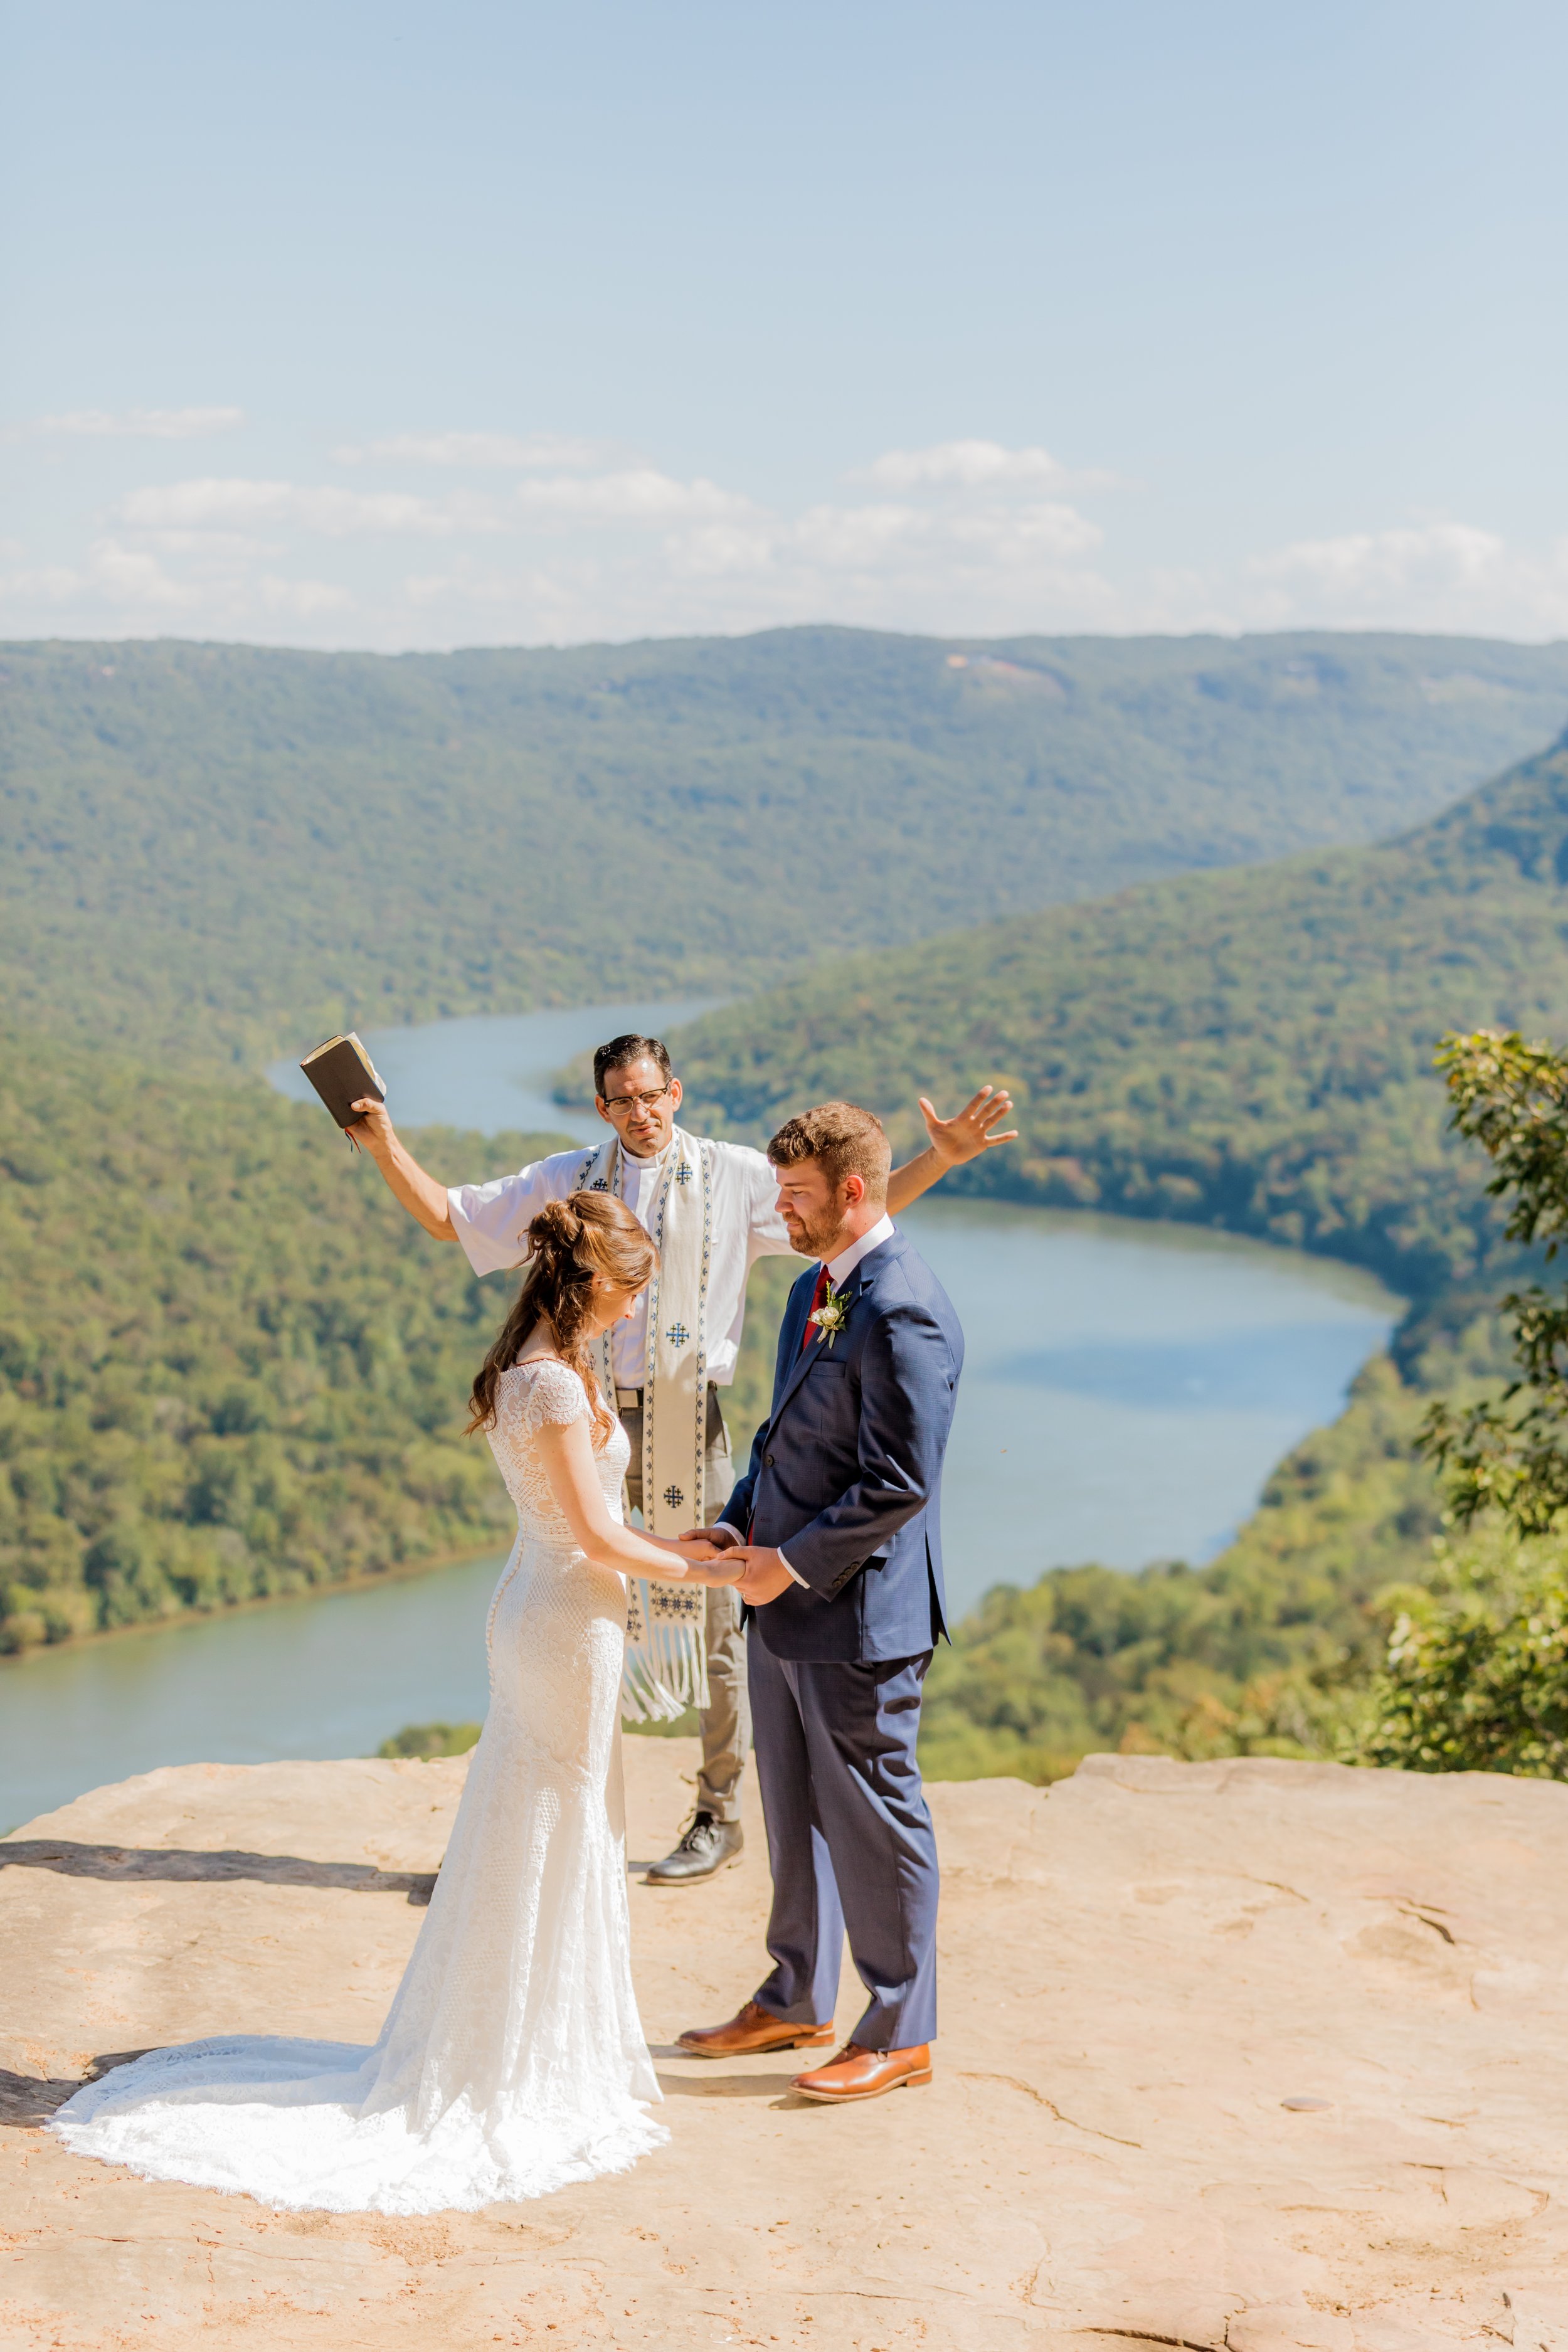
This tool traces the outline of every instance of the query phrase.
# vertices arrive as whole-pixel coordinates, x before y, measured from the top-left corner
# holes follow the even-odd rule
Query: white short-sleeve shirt
[[[760,1256],[792,1254],[792,1246],[777,1209],[776,1177],[764,1155],[748,1147],[715,1140],[703,1146],[710,1157],[712,1186],[712,1243],[708,1297],[708,1380],[727,1386],[733,1378],[742,1332],[746,1281],[752,1265]],[[483,1275],[517,1266],[526,1255],[526,1229],[541,1208],[577,1189],[588,1146],[549,1157],[487,1184],[452,1187],[447,1194],[454,1228],[475,1273]],[[647,1229],[663,1174],[667,1151],[646,1160],[620,1153],[620,1195]],[[640,1387],[644,1381],[647,1346],[645,1294],[632,1320],[616,1325],[613,1343],[614,1375],[618,1387]]]

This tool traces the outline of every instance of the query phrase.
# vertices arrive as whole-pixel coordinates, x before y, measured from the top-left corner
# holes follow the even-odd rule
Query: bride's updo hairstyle
[[[499,1375],[516,1362],[529,1336],[542,1322],[562,1359],[582,1377],[592,1407],[596,1444],[603,1445],[613,1427],[589,1345],[589,1319],[595,1279],[621,1289],[640,1289],[650,1278],[658,1264],[658,1252],[643,1226],[620,1201],[605,1192],[579,1192],[542,1210],[528,1227],[529,1255],[519,1296],[472,1384],[469,1433],[493,1424]]]

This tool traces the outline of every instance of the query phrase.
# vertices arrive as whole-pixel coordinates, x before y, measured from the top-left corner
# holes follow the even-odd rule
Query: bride
[[[484,1428],[518,1511],[519,1535],[489,1607],[489,1707],[426,1918],[375,2046],[257,2036],[221,2037],[150,2053],[75,2093],[51,2125],[74,2151],[128,2166],[142,2176],[245,2192],[279,2207],[408,2215],[525,2199],[629,2166],[668,2136],[648,2111],[659,2094],[634,2000],[625,1874],[619,1704],[630,1577],[723,1581],[709,1545],[653,1539],[623,1525],[620,1498],[628,1440],[601,1398],[589,1343],[632,1311],[657,1263],[653,1244],[630,1212],[611,1195],[580,1192],[535,1217],[523,1289],[473,1384],[471,1428]]]

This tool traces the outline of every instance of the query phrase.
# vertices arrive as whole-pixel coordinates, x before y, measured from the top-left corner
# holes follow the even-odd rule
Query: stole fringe
[[[640,1622],[634,1638],[628,1638],[621,1685],[622,1717],[637,1722],[673,1720],[692,1707],[705,1711],[710,1702],[703,1630],[700,1620],[678,1620],[654,1613],[646,1581],[637,1580]]]

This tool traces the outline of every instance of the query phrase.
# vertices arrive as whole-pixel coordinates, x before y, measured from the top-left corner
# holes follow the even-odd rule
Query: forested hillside
[[[94,1051],[5,1036],[0,1097],[0,1652],[83,1632],[287,1592],[503,1543],[512,1515],[485,1444],[460,1435],[467,1385],[504,1309],[505,1278],[474,1282],[459,1250],[433,1244],[395,1207],[373,1165],[353,1156],[321,1114],[287,1104],[261,1088],[175,1081]],[[458,1137],[434,1130],[420,1139],[434,1160],[477,1171],[513,1165],[542,1139]]]
[[[1568,647],[1354,635],[1215,639],[1029,639],[984,646],[809,627],[739,639],[390,658],[171,643],[15,646],[0,650],[0,991],[28,1024],[149,1053],[249,1063],[339,1026],[684,987],[728,991],[767,982],[849,940],[879,947],[1113,890],[1135,880],[1382,836],[1436,809],[1560,728],[1568,707]]]
[[[1176,881],[897,951],[842,961],[762,1000],[708,1017],[676,1041],[694,1111],[760,1136],[787,1105],[839,1091],[873,1102],[901,1130],[912,1087],[932,1072],[948,1092],[979,1072],[1006,1078],[1019,1095],[1024,1143],[948,1182],[1139,1213],[1201,1219],[1368,1261],[1416,1297],[1393,1352],[1363,1373],[1343,1419],[1287,1457],[1238,1539],[1205,1569],[1157,1565],[1132,1578],[1091,1566],[1054,1570],[1027,1591],[998,1588],[932,1664],[922,1753],[932,1773],[1055,1775],[1088,1748],[1124,1744],[1197,1756],[1255,1749],[1331,1753],[1383,1647],[1382,1592],[1439,1574],[1439,1486],[1413,1446],[1427,1399],[1503,1376],[1509,1360],[1490,1307],[1522,1268],[1488,1195],[1485,1155],[1451,1139],[1432,1053],[1444,1029],[1502,1022],[1559,1037],[1568,1032],[1568,739],[1396,843]]]
[[[678,1041],[692,1115],[763,1136],[786,1105],[843,1093],[882,1109],[905,1142],[910,1097],[933,1078],[949,1094],[980,1074],[1005,1078],[1019,1097],[1023,1143],[949,1181],[1045,1202],[1203,1220],[1361,1259],[1407,1290],[1427,1294],[1472,1268],[1492,1228],[1479,1151],[1451,1143],[1431,1057],[1440,1032],[1501,1022],[1551,1034],[1568,1032],[1568,741],[1561,742],[1396,843],[1146,887],[1092,908],[1058,909],[898,950],[839,961],[771,995],[709,1016]]]
[[[1415,1432],[1433,1391],[1462,1393],[1504,1370],[1508,1353],[1480,1294],[1448,1291],[1405,1320],[1395,1362],[1375,1358],[1359,1376],[1343,1416],[1307,1437],[1273,1472],[1254,1515],[1219,1558],[1199,1569],[1166,1562],[1129,1576],[1094,1565],[1053,1569],[1026,1590],[998,1586],[955,1632],[952,1648],[938,1652],[928,1680],[921,1758],[933,1776],[959,1778],[1006,1772],[1038,1780],[1058,1777],[1086,1751],[1123,1747],[1195,1757],[1244,1752],[1334,1753],[1348,1698],[1368,1684],[1387,1639],[1389,1590],[1429,1584],[1439,1572],[1444,1525],[1437,1478],[1415,1450]]]
[[[1379,826],[1449,798],[1472,751],[1568,686],[1542,653],[1365,639],[1119,647],[1031,645],[954,670],[943,646],[803,631],[729,646],[402,663],[176,646],[57,648],[4,656],[12,858],[0,868],[7,955],[28,975],[21,1029],[0,1039],[0,1647],[416,1565],[500,1539],[510,1516],[485,1450],[459,1436],[461,1397],[501,1300],[405,1220],[317,1112],[278,1101],[232,1066],[283,1029],[505,1002],[708,973],[728,988],[817,951],[811,975],[710,1018],[679,1041],[693,1118],[759,1136],[803,1097],[858,1094],[902,1123],[918,1086],[952,1094],[985,1070],[1017,1089],[1026,1139],[966,1180],[1015,1196],[1211,1220],[1368,1260],[1425,1302],[1399,1342],[1407,1384],[1374,1367],[1341,1426],[1292,1456],[1238,1544],[1203,1571],[1068,1570],[988,1602],[931,1676],[932,1768],[1049,1772],[1086,1744],[1214,1745],[1284,1738],[1321,1680],[1376,1640],[1375,1591],[1429,1560],[1436,1489],[1408,1451],[1421,1387],[1491,1363],[1480,1300],[1502,1277],[1479,1162],[1449,1145],[1430,1055],[1442,1028],[1498,1019],[1568,1031],[1568,744],[1531,760],[1397,841],[1198,874],[848,958],[821,952],[851,936],[899,938],[1117,877]],[[732,1412],[742,1441],[765,1396],[772,1324],[790,1268],[763,1266]],[[426,1135],[418,1149],[437,1173],[515,1165],[528,1140]],[[624,919],[632,885],[698,910],[689,929]]]

